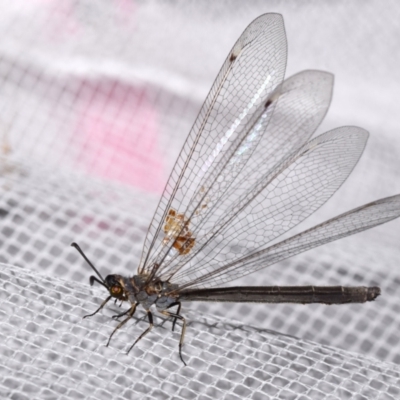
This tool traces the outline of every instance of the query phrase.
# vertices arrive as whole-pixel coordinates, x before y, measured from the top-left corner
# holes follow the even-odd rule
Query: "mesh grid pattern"
[[[332,398],[351,398],[357,392],[363,398],[377,398],[384,393],[396,399],[396,378],[391,377],[398,367],[324,346],[328,344],[399,363],[398,341],[399,287],[397,273],[385,274],[363,268],[333,268],[319,260],[305,259],[299,263],[287,261],[283,268],[269,270],[268,279],[274,282],[284,281],[288,284],[305,284],[310,281],[328,285],[336,285],[348,282],[359,285],[380,285],[384,294],[375,302],[362,305],[330,306],[275,305],[267,308],[263,305],[214,305],[194,304],[189,311],[186,302],[183,312],[189,320],[184,356],[191,372],[185,372],[178,357],[179,331],[171,334],[169,320],[161,330],[158,326],[125,357],[125,352],[148,323],[129,324],[115,335],[109,348],[103,347],[116,323],[110,317],[118,307],[109,307],[89,320],[81,320],[82,316],[95,310],[107,294],[100,288],[91,290],[87,283],[88,269],[69,245],[73,239],[79,241],[104,274],[116,270],[109,266],[118,265],[117,272],[129,274],[132,269],[132,255],[135,250],[138,261],[140,254],[140,243],[133,246],[147,226],[131,214],[132,205],[125,201],[135,194],[131,190],[117,187],[111,196],[101,185],[71,176],[54,176],[54,181],[45,178],[49,171],[37,169],[16,180],[7,180],[6,185],[12,189],[5,192],[2,208],[9,212],[2,217],[3,232],[8,238],[3,244],[6,254],[30,269],[2,266],[3,365],[7,369],[2,384],[7,395],[22,393],[37,393],[37,398],[55,398],[62,395],[83,397],[92,395],[90,387],[102,379],[114,384],[110,388],[99,389],[92,398],[100,398],[122,391],[121,398],[135,398],[143,393],[152,398],[162,398],[162,393],[180,398],[261,398],[275,395],[284,398],[318,398],[326,385]],[[257,320],[257,325],[298,336],[303,340],[250,326]],[[54,277],[70,274],[74,280],[68,282]],[[352,383],[351,373],[363,383]],[[375,369],[376,375],[370,375],[371,364]],[[394,379],[392,384],[382,384],[387,379]],[[79,379],[81,368],[87,376]],[[66,201],[74,194],[74,203]],[[218,363],[213,359],[217,353],[220,357]],[[29,363],[20,374],[20,366]],[[41,383],[35,386],[36,376]],[[50,386],[48,379],[56,379]],[[40,213],[35,209],[40,204]],[[52,372],[43,372],[48,367]]]
[[[231,2],[166,5],[162,2],[131,3],[72,1],[32,5],[23,2],[1,3],[0,82],[0,171],[0,261],[19,267],[1,266],[1,366],[0,393],[4,398],[166,398],[310,398],[399,399],[400,331],[398,221],[303,254],[238,281],[234,285],[350,285],[380,286],[383,294],[373,304],[341,306],[194,304],[182,311],[189,321],[184,351],[189,366],[183,369],[178,356],[179,331],[171,334],[171,324],[157,317],[155,329],[126,356],[125,352],[148,323],[135,320],[115,335],[109,348],[103,347],[116,323],[109,318],[117,308],[111,306],[87,321],[80,317],[95,310],[107,294],[99,288],[90,289],[87,280],[91,272],[69,243],[77,241],[102,273],[133,274],[138,265],[147,229],[172,166],[218,70],[235,40],[251,20],[265,12],[282,12],[289,42],[287,77],[303,69],[317,68],[335,73],[334,100],[320,133],[341,125],[358,125],[370,131],[369,145],[353,175],[327,205],[305,223],[305,228],[364,203],[400,192],[398,173],[400,146],[396,106],[400,103],[400,63],[397,40],[400,9],[396,2],[387,2],[385,9],[377,2],[309,2],[302,8],[281,1],[240,3]]]
[[[138,319],[127,329],[118,333],[108,348],[103,346],[110,331],[110,310],[105,315],[89,320],[82,320],[81,316],[96,308],[103,296],[98,289],[92,292],[87,286],[76,282],[70,283],[2,264],[1,278],[2,284],[0,295],[2,300],[1,321],[2,380],[0,390],[4,398],[34,399],[66,398],[127,399],[142,397],[157,399],[171,397],[182,399],[250,398],[331,399],[396,399],[400,394],[400,370],[392,365],[292,337],[243,325],[239,322],[222,320],[191,313],[186,343],[184,348],[190,365],[183,369],[177,353],[178,333],[170,334],[170,321],[160,325],[128,355],[124,353],[133,336],[144,328]]]

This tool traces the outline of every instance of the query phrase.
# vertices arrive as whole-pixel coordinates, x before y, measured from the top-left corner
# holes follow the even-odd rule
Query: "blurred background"
[[[305,222],[307,226],[379,198],[400,193],[400,50],[400,4],[396,1],[344,1],[169,1],[138,1],[17,0],[10,2],[0,1],[0,219],[0,261],[68,281],[87,281],[92,273],[69,243],[76,241],[105,276],[109,273],[135,274],[146,232],[171,169],[201,105],[231,47],[249,23],[262,13],[279,12],[284,18],[288,44],[287,77],[304,69],[319,69],[331,72],[336,76],[331,109],[316,134],[344,125],[358,125],[370,131],[369,142],[361,160],[347,182],[320,211]],[[363,305],[333,306],[192,304],[191,309],[333,346],[400,365],[400,256],[399,239],[400,221],[394,221],[370,231],[315,249],[235,282],[234,285],[379,285],[383,295],[375,302]]]

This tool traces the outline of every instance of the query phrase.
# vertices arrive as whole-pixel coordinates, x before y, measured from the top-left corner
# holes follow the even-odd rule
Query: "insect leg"
[[[138,338],[129,349],[127,352],[127,354],[128,354],[138,341],[144,337],[153,327],[153,317],[151,312],[149,311],[147,311],[147,315],[149,320],[149,326]]]
[[[177,313],[176,314],[168,312],[169,311],[161,311],[162,314],[172,318],[179,319],[181,320],[183,324],[182,328],[181,335],[179,343],[179,355],[181,360],[185,366],[187,365],[183,359],[181,349],[182,351],[183,340],[184,342],[184,337],[186,329],[186,319]]]
[[[90,317],[98,313],[105,305],[111,298],[111,296],[108,296],[102,303],[100,306],[94,313],[86,315],[82,318],[85,318]]]
[[[129,313],[131,309],[129,309],[123,312],[112,316],[113,319],[117,319],[123,316],[128,314]]]
[[[177,305],[178,305],[177,311],[176,314],[179,315],[180,315],[181,306],[181,302],[175,302],[171,304],[168,308],[168,309]],[[176,316],[173,321],[172,327],[172,331],[174,331],[175,325],[177,321],[178,318]]]
[[[119,323],[113,331],[110,336],[106,345],[107,348],[109,344],[111,339],[115,332],[119,329],[130,319],[131,319],[135,312],[137,304],[135,302],[129,310],[129,314],[128,317]]]

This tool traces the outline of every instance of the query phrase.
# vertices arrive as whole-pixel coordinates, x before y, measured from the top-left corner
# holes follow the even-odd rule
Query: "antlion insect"
[[[374,300],[380,293],[379,287],[323,287],[309,286],[287,287],[219,287],[224,284],[312,248],[389,221],[400,216],[400,195],[382,199],[355,209],[277,243],[269,244],[308,217],[327,201],[346,179],[358,161],[366,144],[368,133],[359,127],[338,128],[310,140],[312,135],[326,114],[331,99],[333,75],[319,71],[303,71],[283,81],[286,63],[287,47],[282,15],[265,14],[253,21],[238,39],[223,65],[190,132],[168,181],[148,231],[137,275],[129,277],[113,274],[104,279],[76,243],[72,244],[82,255],[98,276],[90,276],[90,283],[98,282],[109,291],[109,295],[91,316],[99,312],[111,298],[130,303],[130,309],[114,317],[126,316],[111,333],[107,346],[116,331],[132,318],[138,305],[142,305],[147,313],[149,325],[128,350],[153,328],[152,306],[162,314],[173,319],[172,330],[179,319],[183,324],[179,344],[179,354],[183,364],[182,349],[187,320],[180,314],[182,301],[260,302],[265,303],[321,303],[328,304],[361,303]],[[169,310],[177,306],[175,313]]]

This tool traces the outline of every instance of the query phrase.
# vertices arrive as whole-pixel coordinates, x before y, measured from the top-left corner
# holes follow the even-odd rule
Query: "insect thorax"
[[[148,275],[135,275],[129,278],[118,275],[113,275],[113,277],[121,286],[127,299],[132,303],[139,303],[147,310],[154,304],[158,310],[164,310],[177,301],[178,296],[171,293],[179,287],[168,282],[164,282],[156,278],[148,282]]]

